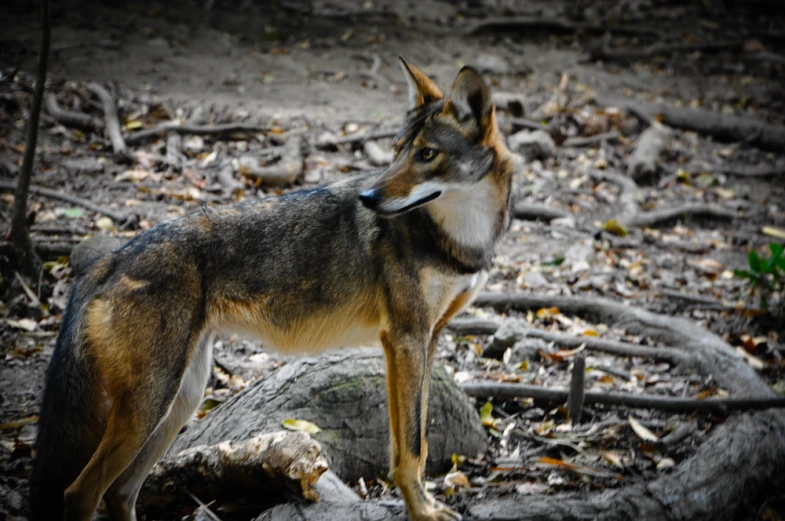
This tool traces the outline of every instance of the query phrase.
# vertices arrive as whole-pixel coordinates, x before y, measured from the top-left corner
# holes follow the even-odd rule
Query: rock
[[[121,247],[126,242],[119,238],[103,234],[99,234],[89,237],[73,247],[69,258],[69,262],[74,272],[75,276],[79,277],[92,262],[105,255]]]
[[[202,420],[195,421],[175,440],[168,453],[172,455],[186,448],[201,445],[213,445],[222,441],[241,442],[261,433],[279,431],[283,419],[308,420],[322,429],[312,437],[320,443],[333,471],[344,481],[355,481],[360,478],[373,479],[389,471],[389,426],[385,377],[386,363],[378,349],[365,348],[341,350],[316,357],[298,358],[250,385],[242,392],[213,410]],[[485,451],[487,447],[486,436],[476,411],[465,394],[441,367],[434,369],[429,400],[428,454],[427,471],[435,475],[450,470],[454,453],[474,456]]]
[[[544,286],[548,284],[548,282],[541,272],[537,271],[533,271],[526,274],[524,278],[524,282],[528,288],[538,288]]]
[[[490,343],[482,353],[482,357],[490,358],[501,359],[506,349],[511,347],[517,342],[525,337],[530,327],[526,321],[518,318],[508,318],[503,320],[497,331],[494,334]]]
[[[508,139],[508,145],[511,150],[521,155],[527,161],[532,161],[536,159],[546,159],[556,154],[556,146],[551,136],[545,130],[523,130],[512,135]]]
[[[523,338],[515,343],[512,348],[510,359],[510,364],[515,365],[519,364],[524,361],[535,361],[540,359],[540,351],[548,352],[548,342],[539,338]]]

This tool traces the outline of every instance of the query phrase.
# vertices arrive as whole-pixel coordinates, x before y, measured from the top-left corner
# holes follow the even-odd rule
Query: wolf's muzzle
[[[367,208],[372,209],[376,209],[382,199],[381,193],[375,189],[368,189],[359,194],[359,199],[363,205]]]

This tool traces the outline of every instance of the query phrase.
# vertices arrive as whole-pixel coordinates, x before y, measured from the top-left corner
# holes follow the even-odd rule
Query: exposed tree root
[[[523,311],[555,306],[563,313],[584,316],[596,321],[620,326],[635,334],[641,334],[670,345],[676,345],[687,355],[695,357],[696,368],[704,375],[712,377],[718,385],[740,396],[771,397],[771,391],[739,354],[719,337],[686,319],[659,315],[640,308],[632,307],[603,298],[584,298],[558,295],[483,293],[475,301],[475,306],[489,306],[498,310],[513,309]]]
[[[107,134],[109,136],[115,156],[123,157],[127,156],[127,146],[122,134],[119,117],[116,104],[111,94],[102,86],[96,83],[90,83],[86,87],[101,100],[103,108]]]
[[[709,412],[724,416],[735,411],[748,411],[775,408],[785,408],[785,397],[759,398],[712,398],[700,399],[615,392],[584,391],[584,403],[623,406],[633,408],[655,409],[678,413]],[[480,398],[531,398],[554,404],[562,404],[568,401],[569,389],[546,388],[537,385],[487,382],[462,383],[461,388],[470,396]]]
[[[100,130],[102,126],[99,120],[88,114],[68,110],[64,109],[59,105],[55,94],[49,93],[45,99],[46,107],[48,114],[54,118],[57,122],[67,126],[93,130]]]
[[[628,34],[636,36],[647,35],[659,37],[661,32],[646,27],[630,25],[613,25],[576,22],[558,18],[522,17],[492,17],[471,25],[464,33],[471,36],[483,33],[523,30],[539,30],[569,32],[598,32],[603,33],[608,32],[622,34]]]
[[[211,125],[181,124],[177,122],[171,122],[162,124],[154,128],[142,130],[128,134],[125,139],[128,144],[135,144],[150,138],[162,136],[172,132],[176,132],[182,134],[205,135],[240,134],[250,134],[270,131],[269,127],[239,123],[232,123]]]
[[[768,123],[754,118],[731,115],[725,115],[702,109],[687,109],[623,98],[600,97],[596,101],[602,106],[615,106],[647,115],[650,120],[660,114],[662,118],[662,123],[675,128],[694,131],[711,136],[720,141],[741,142],[748,142],[767,150],[780,151],[785,148],[785,127]]]
[[[302,136],[294,134],[288,137],[284,145],[279,163],[268,166],[259,166],[257,156],[244,156],[239,159],[239,170],[242,175],[258,180],[261,184],[269,186],[284,186],[292,183],[302,174],[304,166],[303,150],[304,142]]]
[[[545,205],[518,202],[514,204],[511,214],[514,218],[524,220],[537,220],[550,221],[559,218],[571,215],[568,211]]]
[[[723,219],[733,219],[738,217],[738,213],[734,210],[723,207],[719,205],[707,203],[689,203],[671,208],[641,212],[626,217],[621,220],[622,224],[627,227],[648,227],[688,215],[700,215]]]
[[[692,367],[697,364],[697,360],[689,354],[671,347],[655,347],[641,346],[624,342],[609,340],[587,336],[573,336],[546,331],[535,328],[526,329],[525,337],[539,338],[567,348],[577,348],[583,345],[589,350],[629,357],[640,357],[663,361],[677,366]],[[499,326],[498,322],[483,319],[467,318],[455,318],[447,324],[447,330],[457,334],[468,335],[474,334],[481,335],[490,335],[495,333]]]

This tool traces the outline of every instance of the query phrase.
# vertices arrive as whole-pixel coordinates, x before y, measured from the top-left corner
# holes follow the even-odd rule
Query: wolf
[[[211,370],[213,336],[230,332],[248,334],[284,352],[317,352],[328,348],[380,344],[385,354],[391,440],[391,473],[413,521],[447,521],[461,518],[424,489],[423,473],[427,455],[426,431],[429,384],[439,334],[448,321],[471,303],[485,282],[497,240],[509,224],[511,184],[516,162],[498,128],[489,89],[480,74],[470,66],[461,69],[447,97],[425,73],[400,58],[409,87],[406,120],[395,142],[395,159],[385,171],[358,175],[321,187],[218,209],[205,209],[145,231],[119,249],[93,263],[73,287],[46,376],[31,489],[31,511],[33,520],[90,521],[102,497],[109,515],[116,521],[135,521],[135,502],[145,477],[199,405]]]

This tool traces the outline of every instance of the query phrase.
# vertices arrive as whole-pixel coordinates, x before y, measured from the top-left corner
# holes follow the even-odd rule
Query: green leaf
[[[749,264],[751,271],[757,273],[761,273],[761,260],[759,255],[756,250],[751,250],[748,256]]]
[[[69,208],[64,211],[64,215],[70,218],[79,218],[83,216],[85,211],[81,208]]]
[[[492,416],[493,406],[490,401],[484,404],[480,411],[480,419],[482,424],[487,427],[494,427],[497,420]]]
[[[541,263],[540,266],[552,266],[557,267],[559,266],[564,262],[565,258],[563,257],[559,257],[552,260]]]
[[[761,268],[761,273],[764,273],[771,274],[774,268],[775,257],[770,257],[764,261],[762,261]]]
[[[756,274],[750,272],[750,271],[739,269],[737,269],[733,272],[735,277],[744,279],[748,279],[752,280],[757,278],[759,276]]]
[[[321,431],[321,428],[313,423],[306,420],[298,420],[289,418],[291,419],[285,419],[281,421],[281,425],[288,430],[305,432],[309,434],[313,435]]]
[[[777,243],[770,243],[769,246],[772,256],[777,257],[782,257],[785,249],[785,247],[784,246]]]
[[[775,264],[781,269],[785,271],[785,257],[777,257],[775,261]]]

